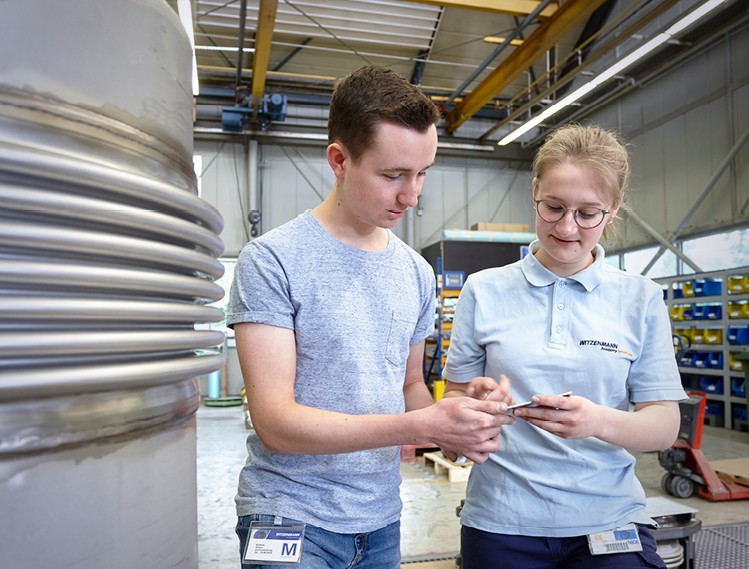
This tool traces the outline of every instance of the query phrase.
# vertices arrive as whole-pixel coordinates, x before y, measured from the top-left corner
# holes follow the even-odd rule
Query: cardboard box
[[[728,476],[735,482],[739,484],[749,486],[749,457],[744,458],[739,458],[711,461],[710,464],[716,472],[721,473]]]
[[[472,225],[470,230],[479,231],[489,231],[512,232],[529,232],[530,229],[528,224],[512,223],[494,223],[480,222]]]

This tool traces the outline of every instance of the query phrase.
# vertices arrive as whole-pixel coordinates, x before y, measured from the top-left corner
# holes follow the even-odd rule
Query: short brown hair
[[[386,121],[405,126],[423,133],[439,121],[440,116],[436,106],[421,90],[390,69],[377,66],[364,66],[349,73],[336,84],[331,98],[328,122],[328,143],[339,142],[345,146],[354,161],[358,160],[373,141],[376,128],[381,122]]]

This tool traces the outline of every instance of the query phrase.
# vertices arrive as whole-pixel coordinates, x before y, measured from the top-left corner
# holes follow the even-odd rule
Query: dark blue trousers
[[[620,553],[601,555],[591,555],[588,545],[587,536],[564,538],[554,538],[496,534],[464,526],[461,530],[461,560],[463,569],[626,569],[635,568],[666,569],[666,565],[656,552],[656,543],[648,527],[638,524],[638,531],[643,548],[642,552]]]

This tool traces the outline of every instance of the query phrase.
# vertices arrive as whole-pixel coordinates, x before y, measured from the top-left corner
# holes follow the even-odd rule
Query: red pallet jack
[[[705,392],[691,391],[688,399],[679,403],[681,415],[681,425],[677,441],[669,449],[659,452],[659,462],[666,470],[661,482],[662,489],[667,493],[678,498],[689,498],[696,492],[699,497],[712,501],[725,501],[749,498],[749,486],[736,483],[730,476],[715,471],[701,451],[702,435],[705,415],[706,399]]]

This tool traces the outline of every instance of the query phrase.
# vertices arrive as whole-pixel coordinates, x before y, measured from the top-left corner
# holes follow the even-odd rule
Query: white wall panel
[[[224,219],[224,228],[221,237],[225,245],[225,256],[235,256],[249,238],[248,227],[246,222],[249,203],[246,184],[246,155],[243,143],[196,142],[194,153],[201,156],[203,170],[200,182],[202,197],[219,210]]]
[[[653,165],[660,168],[652,182],[657,181],[663,185],[650,184],[649,189],[656,198],[653,202],[646,205],[642,212],[643,217],[650,212],[658,214],[663,211],[665,224],[656,217],[653,221],[657,222],[655,227],[677,227],[688,211],[690,206],[696,199],[701,189],[695,186],[694,177],[689,175],[687,168],[688,162],[687,156],[690,142],[683,143],[686,139],[686,126],[689,122],[689,118],[682,115],[675,118],[666,123],[655,132],[656,137],[660,138],[660,143],[663,150],[661,165]],[[651,179],[645,179],[646,183],[650,183]]]
[[[325,157],[324,149],[309,147],[268,145],[262,144],[262,152],[261,169],[263,228],[265,232],[290,220],[306,210],[316,207],[330,191],[334,182],[334,177]]]
[[[631,143],[632,165],[632,190],[629,204],[637,214],[663,236],[668,236],[680,226],[733,146],[749,126],[749,96],[746,85],[749,81],[749,67],[738,50],[747,48],[749,31],[743,30],[727,41],[719,41],[709,49],[645,85],[632,91],[614,105],[597,112],[590,120],[612,128],[615,117],[625,139]],[[737,158],[736,166],[722,175],[710,193],[684,226],[681,235],[700,234],[724,226],[749,221],[746,210],[740,211],[747,199],[749,148],[748,142]],[[654,239],[631,219],[620,231],[615,248],[652,244]]]
[[[428,245],[442,239],[442,229],[464,229],[466,225],[466,210],[465,206],[467,193],[466,184],[467,173],[465,167],[455,166],[441,166],[436,165],[430,168],[427,177],[430,183],[430,191],[422,191],[422,200],[424,212],[421,219],[431,218],[431,222],[427,223],[422,222],[422,234],[416,238],[423,245]]]
[[[749,216],[749,143],[746,143],[739,152],[734,163],[734,168],[731,173],[736,181],[735,209],[736,215],[745,219]],[[733,106],[734,110],[733,121],[735,126],[737,138],[741,137],[749,128],[749,105],[744,103],[749,100],[749,85],[745,85],[734,93],[734,99]],[[744,48],[749,49],[749,45],[745,45]]]

